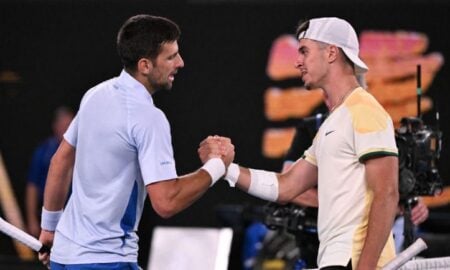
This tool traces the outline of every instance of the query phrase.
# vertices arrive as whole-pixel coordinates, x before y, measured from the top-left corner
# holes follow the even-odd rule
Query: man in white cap
[[[379,269],[396,255],[391,230],[398,203],[398,151],[396,147],[394,131],[392,120],[376,99],[363,89],[358,82],[358,77],[369,69],[359,57],[359,43],[353,27],[347,21],[337,18],[320,18],[309,20],[298,27],[297,34],[299,41],[299,55],[295,64],[307,89],[320,88],[324,90],[330,111],[329,115],[320,128],[310,148],[287,171],[280,174],[272,172],[241,167],[233,162],[227,169],[226,180],[253,195],[263,199],[284,203],[292,201],[296,196],[317,185],[319,201],[318,228],[320,244],[317,262],[320,270],[343,269]],[[220,139],[210,137],[201,143],[199,150],[200,158],[205,161]]]

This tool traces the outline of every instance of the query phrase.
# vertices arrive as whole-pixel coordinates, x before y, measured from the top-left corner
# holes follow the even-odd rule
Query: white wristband
[[[41,221],[41,228],[44,230],[51,231],[55,231],[57,225],[60,219],[63,212],[63,210],[55,211],[50,211],[46,210],[43,206],[42,210]]]
[[[214,185],[225,173],[226,169],[224,162],[219,158],[211,158],[200,168],[206,170],[211,177],[212,181],[211,185],[210,186]]]
[[[229,183],[230,187],[235,187],[236,184],[238,180],[240,174],[240,170],[239,165],[235,163],[232,163],[228,166],[227,171],[227,172],[224,178],[228,183]]]

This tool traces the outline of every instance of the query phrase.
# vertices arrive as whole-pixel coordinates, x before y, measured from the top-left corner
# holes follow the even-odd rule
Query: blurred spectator
[[[26,189],[25,203],[27,222],[27,229],[29,233],[36,237],[38,237],[40,233],[40,217],[43,200],[43,196],[46,179],[51,159],[58,147],[63,137],[64,133],[73,119],[74,115],[73,111],[66,107],[60,107],[55,110],[52,125],[52,136],[40,143],[34,151],[31,162],[28,174]]]

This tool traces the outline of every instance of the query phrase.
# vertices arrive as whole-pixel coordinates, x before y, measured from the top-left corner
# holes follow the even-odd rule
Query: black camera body
[[[292,233],[302,232],[314,234],[317,233],[317,208],[301,207],[291,203],[286,205],[281,205],[277,203],[269,203],[264,206],[265,218],[264,222],[269,228],[273,230],[282,229]]]
[[[396,141],[399,153],[399,188],[400,200],[403,201],[416,196],[430,196],[438,194],[442,191],[442,181],[439,174],[437,166],[439,160],[441,148],[441,140],[442,134],[439,130],[434,130],[426,126],[420,118],[412,117],[408,117],[401,120],[401,126],[396,131]]]

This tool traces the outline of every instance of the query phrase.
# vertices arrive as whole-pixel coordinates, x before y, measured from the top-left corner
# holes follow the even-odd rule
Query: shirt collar
[[[135,93],[143,98],[147,99],[151,102],[153,103],[153,100],[151,95],[146,88],[145,88],[143,84],[138,81],[127,72],[123,69],[117,79],[116,84],[131,90],[135,92],[132,93]]]

